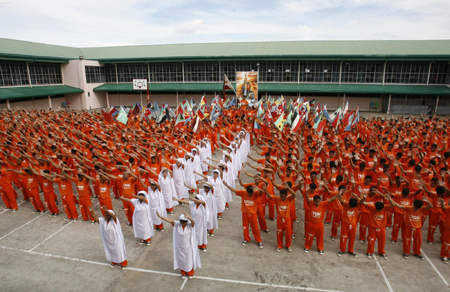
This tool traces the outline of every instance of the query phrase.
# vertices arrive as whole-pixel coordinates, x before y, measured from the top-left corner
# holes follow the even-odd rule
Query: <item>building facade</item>
[[[173,107],[181,100],[192,97],[198,101],[204,94],[209,101],[217,94],[221,94],[224,74],[234,83],[237,71],[258,71],[258,98],[282,95],[289,99],[299,97],[314,98],[331,109],[338,108],[347,100],[352,108],[358,106],[364,111],[381,111],[398,114],[450,114],[450,40],[424,41],[317,41],[271,42],[193,44],[84,48],[75,48],[5,39],[0,39],[0,107],[93,109],[105,107],[147,102],[146,90],[132,90],[132,79],[145,79],[149,80],[150,102],[167,103]]]

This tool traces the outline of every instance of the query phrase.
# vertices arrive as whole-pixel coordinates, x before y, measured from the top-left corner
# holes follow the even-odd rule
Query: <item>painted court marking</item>
[[[4,211],[0,212],[0,214],[2,214],[8,211],[10,211],[10,209],[6,209],[8,210],[2,210]],[[19,206],[25,202],[26,201],[23,201],[17,204]]]
[[[183,289],[188,279],[187,277],[183,282],[183,284],[181,286],[180,290],[184,290]]]
[[[380,271],[388,288],[390,292],[394,292],[394,290],[393,290],[387,277],[378,260],[376,256],[375,255],[374,253],[373,256]]]
[[[4,238],[18,230],[32,222],[37,219],[43,216],[43,214],[40,215],[29,221],[17,228],[13,230],[5,235],[1,237],[0,236],[0,240],[4,239]]]
[[[195,279],[207,280],[221,282],[258,286],[268,287],[289,289],[307,291],[330,292],[342,292],[344,291],[336,290],[323,289],[304,287],[300,287],[285,285],[280,285],[267,283],[263,283],[244,281],[217,278],[200,276],[195,276],[194,280]],[[107,263],[99,262],[69,257],[27,250],[18,249],[9,247],[1,246],[2,249],[17,251],[37,255],[68,260],[85,263],[104,266],[111,266]],[[128,270],[132,271],[149,273],[180,277],[180,274],[167,272],[157,271],[152,270],[129,267]],[[183,289],[184,285],[180,287]]]
[[[431,261],[428,256],[427,256],[423,250],[422,248],[421,251],[423,255],[433,268],[443,281],[446,285],[448,288],[449,284],[448,283],[443,276]]]

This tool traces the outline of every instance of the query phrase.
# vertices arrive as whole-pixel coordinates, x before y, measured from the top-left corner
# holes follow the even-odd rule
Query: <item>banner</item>
[[[238,97],[251,100],[252,99],[258,100],[258,72],[236,72],[236,88]]]

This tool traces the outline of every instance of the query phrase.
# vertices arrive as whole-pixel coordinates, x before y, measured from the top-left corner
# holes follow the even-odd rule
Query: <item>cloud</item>
[[[204,27],[203,20],[199,19],[198,19],[183,23],[174,30],[178,33],[185,34],[191,34],[203,29],[204,29]]]

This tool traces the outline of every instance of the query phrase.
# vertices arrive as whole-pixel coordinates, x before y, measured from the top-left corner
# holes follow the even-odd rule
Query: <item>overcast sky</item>
[[[417,39],[450,39],[450,0],[445,0],[341,0],[301,0],[297,1],[265,0],[256,1],[212,0],[206,1],[176,0],[143,1],[135,0],[0,0],[0,37],[79,47],[150,44],[251,41],[306,40],[346,40]]]

